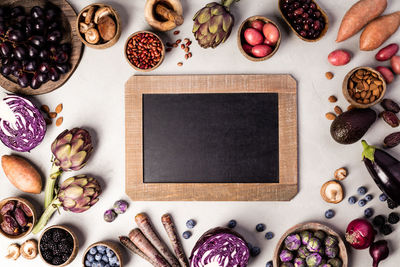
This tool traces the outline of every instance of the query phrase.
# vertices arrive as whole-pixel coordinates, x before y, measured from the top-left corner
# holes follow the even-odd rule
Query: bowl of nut
[[[81,41],[87,46],[98,49],[104,49],[113,46],[118,40],[121,34],[120,18],[118,14],[111,6],[103,4],[98,3],[94,3],[83,8],[80,12],[77,17],[76,24],[76,28],[80,30],[78,35]]]
[[[386,91],[386,83],[384,79],[381,74],[377,71],[369,67],[357,67],[350,71],[345,77],[343,81],[342,90],[344,96],[349,103],[353,106],[357,108],[367,108],[372,106],[380,102],[383,98]]]
[[[155,69],[160,66],[164,59],[165,55],[165,47],[160,37],[156,34],[149,31],[138,31],[129,36],[125,44],[125,56],[128,62],[134,69],[138,71],[145,72],[151,71]]]

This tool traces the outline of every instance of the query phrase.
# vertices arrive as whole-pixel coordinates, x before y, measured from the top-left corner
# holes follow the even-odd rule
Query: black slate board
[[[227,93],[219,94],[212,93],[208,94],[143,94],[143,183],[279,183],[279,139],[278,116],[278,93]]]

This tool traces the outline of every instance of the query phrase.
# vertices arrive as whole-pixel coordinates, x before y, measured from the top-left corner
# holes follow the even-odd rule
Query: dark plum
[[[41,18],[43,18],[45,13],[44,14],[44,10],[40,7],[38,6],[34,6],[33,8],[32,6],[31,12],[31,16],[36,19]]]
[[[10,11],[10,16],[14,18],[18,17],[18,16],[26,14],[25,13],[25,9],[21,6],[17,6],[13,8]]]

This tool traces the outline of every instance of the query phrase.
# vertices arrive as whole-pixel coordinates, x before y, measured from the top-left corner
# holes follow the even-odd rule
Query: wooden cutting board
[[[125,85],[126,169],[126,193],[132,200],[143,201],[258,201],[289,200],[297,194],[298,174],[297,129],[297,92],[296,81],[289,75],[185,75],[183,76],[132,76]]]

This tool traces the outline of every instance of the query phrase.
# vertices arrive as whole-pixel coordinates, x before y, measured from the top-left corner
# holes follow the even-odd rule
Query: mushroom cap
[[[88,10],[86,15],[85,18],[85,23],[88,24],[93,21],[92,20],[95,10],[95,7],[93,6],[91,6]]]
[[[10,244],[7,249],[7,253],[6,258],[15,260],[19,258],[20,254],[20,248],[19,244],[15,243],[11,244]]]
[[[117,28],[116,24],[113,19],[109,16],[104,16],[100,18],[98,25],[98,30],[101,37],[104,41],[108,41],[112,39],[115,36]]]
[[[25,241],[21,246],[20,248],[20,252],[23,257],[30,260],[30,259],[34,259],[37,256],[38,252],[38,245],[36,240],[32,239]]]
[[[147,0],[145,6],[145,16],[146,20],[150,26],[157,30],[162,31],[166,31],[174,29],[177,25],[172,21],[160,21],[155,18],[153,10],[154,6],[162,2],[165,2],[172,7],[172,11],[173,9],[177,14],[182,16],[183,14],[183,10],[182,5],[180,0],[162,0],[164,1],[156,0]]]
[[[91,28],[87,30],[85,34],[85,39],[88,43],[93,44],[95,44],[99,42],[100,40],[100,36],[98,30],[94,28]]]
[[[323,200],[329,203],[334,203],[334,204],[338,203],[342,201],[344,197],[344,194],[342,186],[338,181],[332,181],[334,180],[326,182],[322,186],[320,192],[321,196]]]
[[[100,8],[96,11],[96,12],[94,16],[94,23],[98,24],[100,21],[100,20],[102,17],[112,15],[112,11],[109,7],[105,6]]]

